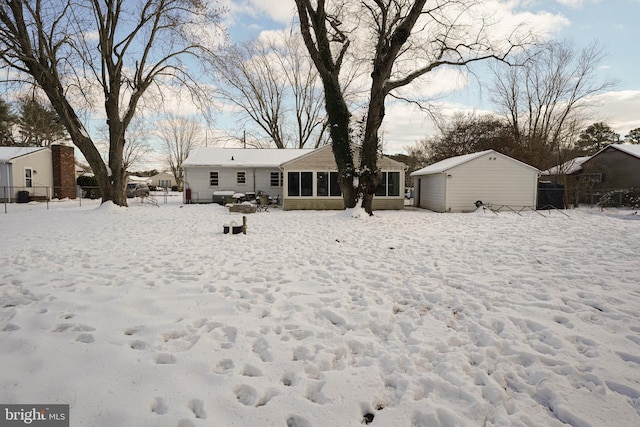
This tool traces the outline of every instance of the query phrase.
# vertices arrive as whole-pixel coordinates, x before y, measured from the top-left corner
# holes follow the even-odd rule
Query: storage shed
[[[470,212],[475,210],[478,201],[496,208],[507,206],[513,208],[536,207],[537,189],[539,170],[531,166],[493,150],[488,150],[480,152],[449,158],[416,171],[412,173],[415,191],[414,205],[437,212]]]

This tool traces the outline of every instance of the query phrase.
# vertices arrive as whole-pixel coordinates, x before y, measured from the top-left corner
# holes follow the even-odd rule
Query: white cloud
[[[582,6],[584,2],[584,0],[555,0],[560,4],[573,8],[578,8]]]
[[[623,137],[632,129],[640,128],[640,117],[637,112],[640,111],[640,90],[625,90],[621,91],[613,91],[602,94],[592,98],[594,113],[592,122],[603,121],[610,125],[613,129]]]
[[[275,21],[289,24],[295,12],[295,3],[291,0],[250,0],[250,3],[259,10],[265,12],[269,17]]]

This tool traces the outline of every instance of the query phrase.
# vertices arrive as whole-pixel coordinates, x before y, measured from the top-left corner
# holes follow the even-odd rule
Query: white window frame
[[[275,188],[282,188],[284,184],[284,175],[282,171],[270,171],[270,187]],[[277,177],[278,185],[273,185],[274,179],[274,174],[278,174],[278,179]]]
[[[239,185],[246,185],[247,183],[247,172],[245,171],[236,171],[236,184]]]
[[[219,187],[220,181],[220,175],[219,171],[209,171],[209,186],[212,187]],[[216,185],[212,184],[212,174],[216,174]]]
[[[33,168],[29,167],[25,167],[24,170],[24,177],[25,187],[28,188],[33,188],[33,178],[34,172]]]

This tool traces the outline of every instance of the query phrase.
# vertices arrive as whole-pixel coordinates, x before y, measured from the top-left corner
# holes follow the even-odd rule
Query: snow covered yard
[[[13,205],[7,214],[0,214],[0,403],[70,403],[71,426],[287,426],[291,427],[370,426],[640,426],[640,221],[627,213],[583,209],[547,214],[439,214],[423,211],[376,212],[374,217],[353,218],[343,212],[283,212],[278,210],[248,215],[248,235],[224,235],[222,225],[241,218],[216,205],[181,205],[179,196],[158,207],[134,202],[126,209],[84,201],[51,203],[48,211],[40,205]]]

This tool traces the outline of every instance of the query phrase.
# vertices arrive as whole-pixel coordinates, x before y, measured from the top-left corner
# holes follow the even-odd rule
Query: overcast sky
[[[629,130],[640,127],[640,58],[637,54],[640,35],[637,19],[640,14],[640,0],[513,0],[500,2],[503,12],[511,19],[524,19],[549,32],[550,37],[570,40],[579,48],[596,41],[603,43],[608,55],[602,65],[600,77],[616,79],[620,82],[613,90],[598,96],[592,121],[605,121],[624,137]],[[263,31],[287,28],[294,23],[294,0],[223,0],[230,12],[227,16],[226,24],[233,40],[253,38]],[[389,104],[382,131],[385,153],[403,152],[405,147],[415,145],[422,137],[436,133],[433,124],[425,114],[405,105]],[[492,82],[479,67],[477,78],[470,78],[456,91],[448,92],[438,100],[444,112],[467,111],[492,111],[489,89]]]

